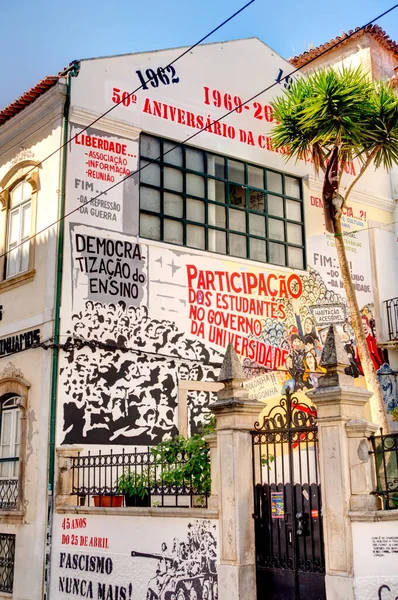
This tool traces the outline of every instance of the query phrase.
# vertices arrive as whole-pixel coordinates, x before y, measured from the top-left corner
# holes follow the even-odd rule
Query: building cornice
[[[7,151],[7,145],[11,142],[14,147],[21,134],[25,134],[20,143],[24,142],[26,137],[25,132],[34,127],[37,131],[39,123],[44,121],[42,127],[53,119],[62,116],[62,111],[66,96],[66,83],[61,79],[57,84],[40,97],[33,103],[11,119],[3,124],[0,128],[0,144],[2,148],[2,154]]]
[[[70,111],[70,120],[72,123],[86,127],[91,125],[95,120],[100,119],[92,128],[114,135],[115,135],[135,141],[138,140],[141,130],[128,122],[108,117],[103,117],[99,114],[74,105]]]
[[[383,210],[388,212],[393,213],[395,208],[395,200],[392,198],[386,198],[381,196],[377,196],[354,189],[350,193],[348,204],[352,201],[362,205],[364,205]],[[310,175],[306,175],[303,179],[308,186],[310,190],[322,193],[323,181]]]

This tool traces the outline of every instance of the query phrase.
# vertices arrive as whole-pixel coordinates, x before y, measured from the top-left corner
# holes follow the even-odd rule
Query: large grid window
[[[146,238],[218,253],[301,269],[305,267],[303,208],[301,180],[295,177],[183,145],[171,151],[176,144],[166,140],[143,134],[141,138],[141,167],[146,167],[140,171],[140,235]]]

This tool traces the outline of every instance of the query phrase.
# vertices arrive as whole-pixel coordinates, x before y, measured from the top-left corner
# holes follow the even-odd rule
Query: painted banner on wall
[[[218,522],[204,519],[118,516],[81,515],[71,514],[54,514],[51,580],[51,597],[63,600],[86,598],[97,600],[136,600],[176,599],[218,600],[217,562],[218,548]]]

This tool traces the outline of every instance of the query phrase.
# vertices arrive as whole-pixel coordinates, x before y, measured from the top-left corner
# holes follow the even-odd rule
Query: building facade
[[[56,152],[62,142],[62,132],[66,87],[63,79],[49,77],[41,82],[1,114],[0,138],[1,152],[0,165],[1,211],[0,215],[1,293],[0,350],[1,447],[0,508],[0,597],[39,600],[43,594],[48,508],[48,467],[50,436],[50,420],[52,368],[52,354],[44,342],[51,342],[54,335],[55,286],[57,247],[57,228],[60,182],[60,154]],[[43,164],[42,159],[53,153]]]
[[[95,556],[110,555],[113,561],[104,598],[137,600],[146,599],[152,574],[145,560],[175,539],[189,541],[204,537],[208,557],[217,556],[217,523],[202,519],[152,529],[146,542],[138,536],[142,557],[126,560],[132,549],[126,542],[124,517],[114,516],[105,528],[102,518],[95,514],[76,521],[76,535],[65,537],[66,515],[52,511],[54,447],[80,449],[83,455],[142,450],[178,433],[193,435],[208,414],[217,386],[216,381],[226,346],[232,343],[244,366],[249,393],[269,407],[288,388],[300,397],[316,387],[324,369],[318,364],[329,324],[336,323],[350,361],[347,371],[357,386],[364,386],[333,241],[325,231],[320,180],[314,175],[311,161],[287,162],[284,152],[274,150],[270,136],[274,121],[271,100],[285,88],[292,66],[257,38],[200,46],[173,64],[177,51],[170,50],[80,61],[74,77],[58,77],[23,110],[0,125],[3,152],[0,170],[2,269],[2,307],[0,350],[5,369],[0,369],[3,485],[17,489],[16,506],[0,508],[0,541],[5,536],[4,548],[15,547],[13,585],[4,591],[17,600],[34,600],[43,596],[46,539],[52,543],[50,598],[70,599],[68,555],[89,545]],[[398,297],[397,282],[391,277],[397,257],[396,239],[395,174],[370,169],[356,185],[343,219],[347,250],[364,324],[377,368],[388,365],[393,373],[398,367],[396,345],[390,341],[384,301]],[[377,59],[377,75],[392,77],[397,48],[374,29],[345,44],[337,59],[352,62]],[[20,575],[33,546],[37,569],[32,578]],[[356,161],[347,166],[344,181],[347,186],[359,172]],[[385,390],[389,411],[397,404],[396,388]],[[41,161],[62,145],[64,133],[70,141],[65,151]],[[76,597],[90,597],[87,580]]]

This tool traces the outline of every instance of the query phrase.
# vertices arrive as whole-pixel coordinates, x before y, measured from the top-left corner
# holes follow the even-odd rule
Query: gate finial
[[[320,361],[320,365],[327,369],[327,373],[318,379],[318,388],[325,388],[343,385],[347,385],[352,386],[352,377],[345,372],[350,365],[349,359],[339,335],[336,327],[333,323],[329,328]]]
[[[227,348],[225,354],[218,378],[218,382],[225,382],[233,379],[244,380],[245,378],[243,370],[241,364],[232,344],[230,343]]]

